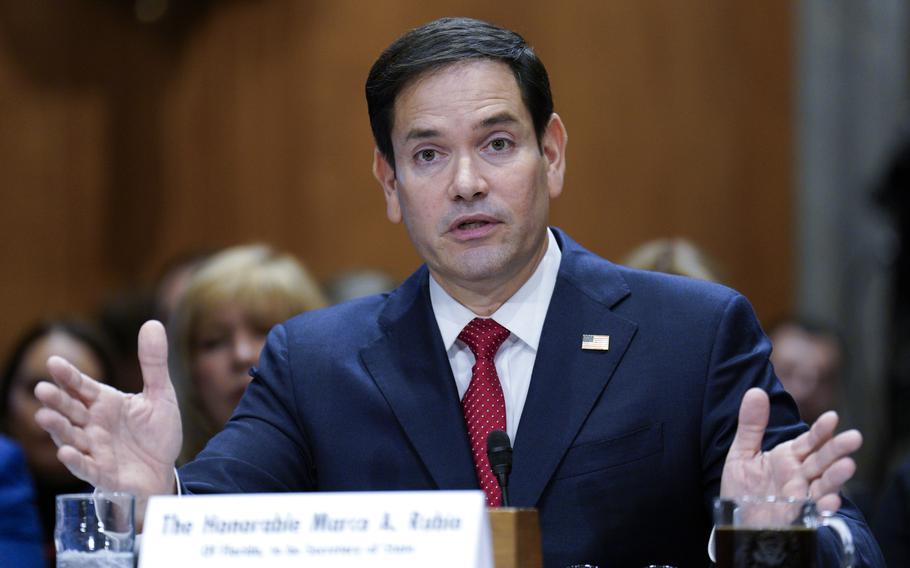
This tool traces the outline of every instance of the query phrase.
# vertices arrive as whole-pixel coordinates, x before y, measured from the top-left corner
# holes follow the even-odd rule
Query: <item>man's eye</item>
[[[435,159],[437,154],[435,150],[431,149],[425,149],[418,152],[418,160],[420,161],[429,162]]]
[[[490,148],[495,151],[500,152],[509,149],[511,145],[511,141],[507,139],[503,138],[498,138],[490,141]]]

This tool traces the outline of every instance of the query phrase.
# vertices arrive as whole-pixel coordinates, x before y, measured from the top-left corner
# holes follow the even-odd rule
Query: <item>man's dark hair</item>
[[[394,169],[395,165],[391,136],[395,99],[403,88],[422,74],[450,64],[472,59],[488,59],[504,62],[512,70],[521,92],[523,101],[530,113],[539,144],[553,110],[553,102],[546,69],[531,47],[516,33],[483,21],[467,18],[442,18],[407,32],[388,47],[372,66],[366,84],[366,95],[372,131],[379,150]]]

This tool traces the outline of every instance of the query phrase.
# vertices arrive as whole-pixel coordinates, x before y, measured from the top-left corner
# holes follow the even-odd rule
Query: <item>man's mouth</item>
[[[484,220],[472,220],[463,222],[458,225],[458,229],[463,230],[469,230],[481,227],[489,224],[489,222]]]
[[[459,241],[473,241],[479,239],[483,239],[491,235],[500,223],[499,219],[483,214],[474,214],[472,215],[465,215],[458,218],[454,219],[449,227],[449,236],[454,238]]]
[[[464,215],[453,220],[449,228],[452,231],[472,231],[496,224],[499,222],[496,218],[483,214],[474,214],[470,215]]]

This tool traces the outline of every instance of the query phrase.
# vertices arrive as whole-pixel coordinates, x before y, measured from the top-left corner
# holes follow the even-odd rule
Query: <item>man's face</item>
[[[414,244],[435,277],[450,293],[463,288],[479,294],[505,289],[514,292],[530,276],[545,251],[549,200],[561,193],[564,164],[565,131],[557,114],[552,116],[539,146],[531,119],[511,70],[502,62],[476,60],[449,65],[419,78],[402,90],[395,102],[392,139],[397,169],[393,170],[377,151],[373,170],[384,189],[389,220],[397,223],[403,220]]]

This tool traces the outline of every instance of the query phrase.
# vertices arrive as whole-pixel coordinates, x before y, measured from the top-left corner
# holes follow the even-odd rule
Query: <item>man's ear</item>
[[[546,161],[549,196],[553,198],[557,197],[562,193],[565,169],[565,154],[568,137],[564,124],[558,114],[553,112],[541,139],[541,148]]]
[[[400,223],[402,219],[401,210],[398,195],[397,181],[395,171],[378,148],[374,148],[373,165],[372,169],[374,176],[380,184],[383,190],[387,205],[387,217],[393,223]]]

